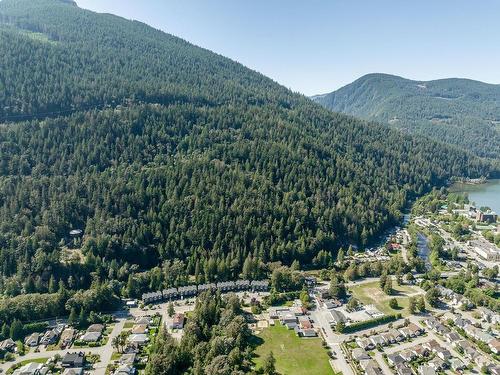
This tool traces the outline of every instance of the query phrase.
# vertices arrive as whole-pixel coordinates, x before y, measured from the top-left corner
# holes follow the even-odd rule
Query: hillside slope
[[[362,246],[398,220],[408,200],[446,182],[452,176],[477,177],[497,173],[489,164],[462,152],[343,115],[334,114],[237,63],[137,22],[79,9],[70,2],[53,0],[3,0],[0,4],[0,114],[6,122],[0,129],[0,264],[5,293],[46,292],[54,278],[73,289],[87,288],[94,279],[119,281],[118,288],[128,281],[128,295],[140,295],[141,291],[186,283],[190,274],[199,282],[236,278],[243,271],[245,277],[261,277],[266,271],[266,264],[273,261],[327,264],[340,246],[355,243]],[[83,244],[72,244],[83,257],[67,258],[68,232],[75,227],[84,231]]]
[[[332,110],[387,124],[414,134],[424,135],[436,140],[460,147],[482,157],[500,158],[500,85],[493,85],[465,79],[445,79],[425,82],[408,80],[400,77],[383,74],[369,74],[338,90],[329,94],[314,96],[313,100]]]

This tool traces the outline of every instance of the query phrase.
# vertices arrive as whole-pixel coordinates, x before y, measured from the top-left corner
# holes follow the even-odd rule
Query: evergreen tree
[[[16,319],[12,322],[12,323],[10,327],[10,338],[11,338],[15,341],[19,340],[23,338],[23,326],[20,320]]]
[[[264,359],[262,369],[264,374],[267,375],[274,375],[276,374],[276,370],[275,365],[276,361],[275,359],[272,351],[270,351],[266,356]]]

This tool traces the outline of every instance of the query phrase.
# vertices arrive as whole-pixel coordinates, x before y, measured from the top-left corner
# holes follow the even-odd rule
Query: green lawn
[[[299,338],[293,330],[289,330],[285,327],[278,324],[265,329],[258,335],[253,338],[257,346],[255,350],[256,357],[253,359],[258,369],[266,356],[271,350],[276,360],[276,368],[279,373],[283,375],[333,375],[334,373],[328,361],[329,358],[326,349],[323,349],[321,338]]]
[[[414,295],[420,291],[413,286],[405,285],[398,286],[393,279],[393,289],[395,292],[393,296],[386,295],[381,289],[378,281],[362,284],[349,288],[354,297],[364,304],[373,304],[382,312],[386,314],[391,314],[400,313],[404,316],[408,316],[408,301],[409,295]],[[399,308],[397,309],[392,309],[389,305],[389,300],[395,297],[398,302]]]

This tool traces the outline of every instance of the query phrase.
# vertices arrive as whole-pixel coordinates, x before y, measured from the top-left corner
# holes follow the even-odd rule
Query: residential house
[[[405,363],[405,361],[398,353],[387,354],[387,359],[388,363],[392,366],[398,366],[396,365],[401,364]]]
[[[472,346],[471,345],[469,341],[463,339],[452,343],[452,346],[462,349],[463,351],[467,350],[465,349]]]
[[[133,353],[127,353],[129,354],[124,354],[120,357],[119,362],[121,364],[125,364],[132,365],[135,363],[137,354]]]
[[[375,345],[367,338],[363,338],[359,337],[355,340],[357,345],[361,348],[365,350],[370,350],[375,348]]]
[[[312,329],[312,324],[309,318],[305,316],[301,317],[300,316],[298,320],[299,322],[300,329],[304,330],[305,329]]]
[[[496,313],[489,309],[484,307],[479,307],[479,312],[480,310],[482,320],[495,324],[496,323],[500,323],[500,314]]]
[[[444,361],[440,358],[436,356],[428,362],[428,366],[432,367],[436,371],[441,371],[447,367],[447,365],[445,361]]]
[[[500,365],[494,364],[492,363],[487,366],[487,371],[488,369],[489,374],[496,375],[500,375]]]
[[[410,350],[404,350],[398,353],[405,361],[409,362],[414,359],[416,358],[416,354],[414,353]]]
[[[386,345],[386,343],[384,339],[381,335],[373,335],[368,338],[372,341],[371,342],[376,346],[378,345],[382,346]]]
[[[49,369],[42,364],[40,363],[32,362],[26,364],[13,372],[13,375],[42,375],[47,374],[47,373]]]
[[[452,354],[445,348],[440,347],[435,349],[436,355],[444,361],[448,361],[451,357],[452,359]]]
[[[317,337],[317,332],[313,329],[297,329],[300,327],[296,327],[297,330],[296,331],[299,337]]]
[[[71,353],[66,353],[62,360],[61,365],[64,368],[83,368],[85,363],[85,354],[82,352],[73,352]]]
[[[85,332],[80,338],[80,340],[89,343],[93,343],[97,342],[101,339],[102,335],[100,332]]]
[[[185,321],[185,317],[184,314],[180,313],[176,313],[173,318],[173,320],[171,326],[172,329],[183,329]]]
[[[450,368],[455,371],[460,371],[466,368],[466,367],[462,361],[460,359],[456,358],[452,358],[449,360],[450,366]]]
[[[437,348],[440,348],[440,344],[435,340],[433,339],[421,345],[425,348],[431,352],[435,352]]]
[[[472,322],[468,319],[463,319],[459,314],[453,321],[453,322],[456,327],[464,329],[466,326],[471,325]]]
[[[436,375],[436,373],[435,369],[427,365],[421,365],[418,369],[418,371],[419,375]]]
[[[393,328],[390,328],[388,332],[395,338],[396,342],[404,341],[405,337],[402,333],[397,330]]]
[[[84,375],[84,369],[82,368],[68,368],[63,371],[62,375]]]
[[[396,373],[399,375],[413,375],[413,372],[410,367],[409,367],[405,364],[400,364],[396,366]]]
[[[412,337],[416,337],[423,333],[424,331],[423,329],[419,327],[415,324],[414,323],[410,323],[407,328],[410,330],[411,336]]]
[[[370,360],[371,358],[364,349],[358,348],[356,348],[352,350],[352,358],[359,362],[362,360]]]
[[[467,346],[464,350],[464,356],[472,361],[475,361],[476,358],[481,356],[481,355],[475,348],[471,346]]]
[[[392,344],[396,342],[396,340],[394,336],[391,332],[385,332],[381,334],[381,335],[384,340],[386,344]]]
[[[121,365],[115,370],[114,375],[134,375],[136,374],[136,370],[133,366],[129,365]]]
[[[128,342],[135,346],[139,347],[140,346],[144,346],[149,340],[149,339],[148,335],[144,334],[133,334],[128,337]]]
[[[0,342],[0,352],[13,352],[16,350],[17,346],[15,342],[11,339],[9,338]]]
[[[427,356],[428,352],[428,350],[421,345],[416,345],[416,346],[410,349],[417,357],[422,357]]]
[[[38,345],[39,343],[41,334],[36,332],[30,335],[25,339],[25,343],[27,346],[34,347]]]
[[[97,332],[101,333],[103,332],[105,328],[104,325],[100,324],[92,324],[87,328],[86,332]]]
[[[142,324],[151,325],[152,321],[153,320],[149,317],[145,316],[141,317],[139,317],[135,320],[135,324]]]
[[[500,340],[496,338],[492,340],[487,344],[493,353],[498,354],[500,353]]]
[[[453,343],[455,342],[460,341],[461,337],[458,333],[454,331],[447,332],[444,336],[447,342],[448,341],[449,343]]]
[[[63,349],[69,347],[72,343],[76,335],[76,330],[72,328],[67,328],[61,333],[60,344]]]
[[[148,325],[146,324],[135,324],[132,328],[130,332],[132,334],[144,334],[148,333]]]
[[[56,343],[59,337],[59,333],[58,330],[54,329],[52,330],[46,331],[40,341],[40,344],[45,345],[51,345]]]

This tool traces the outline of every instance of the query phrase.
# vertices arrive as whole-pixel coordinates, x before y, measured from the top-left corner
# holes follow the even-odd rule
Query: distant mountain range
[[[380,122],[416,134],[424,135],[436,140],[460,147],[482,157],[493,158],[500,158],[500,86],[471,80],[454,78],[429,81],[415,81],[396,76],[384,74],[368,74],[332,93],[312,97],[312,99],[329,109],[353,115],[365,119]]]

